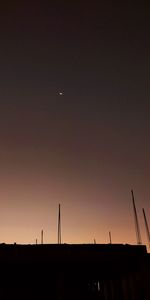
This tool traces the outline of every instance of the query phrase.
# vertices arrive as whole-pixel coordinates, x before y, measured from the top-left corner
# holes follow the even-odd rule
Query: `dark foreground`
[[[145,246],[115,245],[69,245],[65,244],[59,245],[10,245],[0,244],[0,299],[18,299],[22,300],[37,299],[54,299],[76,300],[85,299],[122,300],[150,300],[150,261],[149,254],[147,254]]]

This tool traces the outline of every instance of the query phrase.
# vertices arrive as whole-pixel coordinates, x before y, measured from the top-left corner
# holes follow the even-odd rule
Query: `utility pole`
[[[133,208],[134,216],[135,224],[135,228],[137,240],[137,244],[140,245],[142,244],[142,242],[140,230],[138,219],[136,208],[135,203],[133,190],[131,190],[132,198]]]

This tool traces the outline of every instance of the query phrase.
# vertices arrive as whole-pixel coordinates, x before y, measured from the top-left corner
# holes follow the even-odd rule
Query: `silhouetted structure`
[[[109,240],[110,244],[112,244],[111,231],[109,231]]]
[[[58,218],[58,244],[61,244],[61,217],[60,204],[59,205]]]
[[[137,214],[135,203],[133,190],[131,190],[132,195],[133,209],[134,213],[135,227],[137,240],[137,244],[140,245],[142,244],[142,242],[140,230],[138,219]]]
[[[69,244],[53,245],[10,245],[0,244],[0,297],[2,300],[13,299],[26,300],[41,298],[41,299],[66,300],[79,300],[83,299],[88,300],[149,300],[149,293],[150,259],[145,246],[116,245],[112,244],[104,245],[95,244],[87,245],[67,245]]]
[[[148,242],[149,248],[150,246],[150,233],[147,220],[144,208],[143,209],[143,213],[145,225],[146,231]]]
[[[43,244],[43,230],[41,230],[41,244]]]

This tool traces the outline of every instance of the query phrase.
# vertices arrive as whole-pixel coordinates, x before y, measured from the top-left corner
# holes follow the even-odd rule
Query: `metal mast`
[[[43,229],[41,232],[41,244],[43,244]]]
[[[148,242],[149,248],[150,246],[150,233],[147,220],[144,208],[143,209],[143,213],[145,225],[146,231]]]
[[[135,223],[135,227],[137,240],[137,244],[140,245],[142,244],[142,242],[140,230],[138,219],[137,214],[135,203],[133,190],[131,190],[132,196],[133,208]]]
[[[94,244],[96,244],[96,239],[94,237]]]
[[[112,244],[111,231],[109,231],[109,238],[110,244]]]
[[[61,214],[60,209],[60,205],[59,203],[59,207],[58,218],[58,244],[61,244]]]

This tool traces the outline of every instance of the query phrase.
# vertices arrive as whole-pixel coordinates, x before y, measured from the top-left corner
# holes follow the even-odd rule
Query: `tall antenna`
[[[111,245],[112,243],[111,231],[109,231],[109,241]]]
[[[43,230],[41,230],[41,244],[43,244]]]
[[[144,208],[143,209],[143,213],[145,224],[146,231],[148,242],[149,248],[150,246],[150,233],[147,220]]]
[[[133,190],[131,190],[132,197],[133,207],[134,216],[135,222],[135,227],[137,240],[137,244],[140,245],[142,244],[142,242],[140,230],[138,219],[137,214],[135,203]]]
[[[59,207],[58,218],[58,244],[61,244],[61,216],[60,205],[59,203]]]

